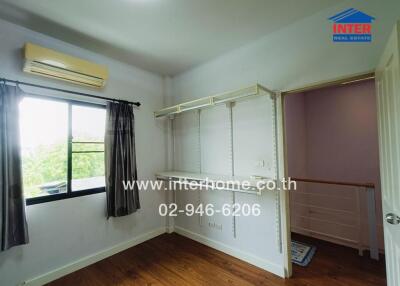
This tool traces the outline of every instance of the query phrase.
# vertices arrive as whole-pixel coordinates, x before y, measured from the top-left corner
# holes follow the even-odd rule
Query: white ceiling
[[[33,0],[0,0],[0,17],[45,34],[163,75],[175,75],[224,53],[313,14],[325,8],[337,4],[339,0],[175,0]]]

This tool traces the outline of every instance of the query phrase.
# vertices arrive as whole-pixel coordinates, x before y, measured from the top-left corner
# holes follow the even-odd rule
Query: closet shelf
[[[252,194],[261,195],[262,191],[267,189],[264,183],[263,187],[258,187],[258,182],[263,181],[274,180],[269,178],[263,177],[263,179],[253,179],[249,177],[244,177],[221,175],[198,173],[171,171],[169,172],[159,172],[155,174],[157,180],[172,181],[181,181],[176,185],[184,185],[190,184],[197,187],[204,187],[204,189],[207,185],[209,190],[218,190],[238,192]],[[217,182],[221,182],[217,184],[212,184]],[[243,183],[246,182],[247,186]],[[235,184],[231,183],[235,181]]]
[[[251,97],[267,95],[274,96],[274,92],[258,84],[256,84],[251,86],[237,90],[233,91],[226,92],[212,96],[205,97],[191,101],[186,102],[173,106],[162,109],[154,112],[155,117],[159,118],[191,110],[204,108],[224,103],[233,102]]]

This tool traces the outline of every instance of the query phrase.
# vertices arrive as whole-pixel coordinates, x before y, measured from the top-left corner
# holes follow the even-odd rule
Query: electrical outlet
[[[258,160],[256,163],[256,167],[259,168],[264,168],[265,166],[265,160]]]
[[[218,224],[214,222],[208,222],[208,226],[211,228],[212,228],[222,231],[222,224]]]

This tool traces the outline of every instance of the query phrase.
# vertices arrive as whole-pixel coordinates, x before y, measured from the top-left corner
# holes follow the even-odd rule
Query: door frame
[[[361,81],[375,78],[375,72],[370,70],[362,73],[353,74],[308,84],[291,89],[286,90],[277,93],[276,97],[277,109],[277,117],[278,169],[279,179],[286,178],[288,177],[287,158],[287,149],[285,127],[285,107],[284,100],[286,95],[308,91],[333,86]],[[291,248],[291,236],[290,213],[290,200],[289,191],[282,191],[280,196],[281,214],[281,228],[282,250],[284,262],[284,266],[285,278],[290,278],[292,275]]]

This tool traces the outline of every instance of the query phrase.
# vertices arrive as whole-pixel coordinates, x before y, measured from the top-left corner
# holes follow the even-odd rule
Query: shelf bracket
[[[270,96],[270,97],[272,100],[276,100],[278,93],[278,91],[271,91],[273,92],[269,92]]]
[[[214,97],[210,97],[209,102],[210,105],[215,105]]]
[[[231,109],[232,108],[235,106],[235,102],[233,101],[229,102],[227,102],[226,105],[226,107]],[[232,112],[231,110],[230,112]]]
[[[231,176],[235,176],[234,163],[234,148],[233,143],[234,145],[233,130],[233,107],[235,106],[235,102],[231,101],[226,103],[227,108],[229,108],[229,125],[230,131],[229,129],[230,143],[229,141],[230,147],[230,154],[231,172]],[[237,235],[236,220],[236,216],[232,216],[232,228],[233,236],[236,240]],[[236,204],[236,196],[235,192],[232,192],[232,205],[235,206]]]

